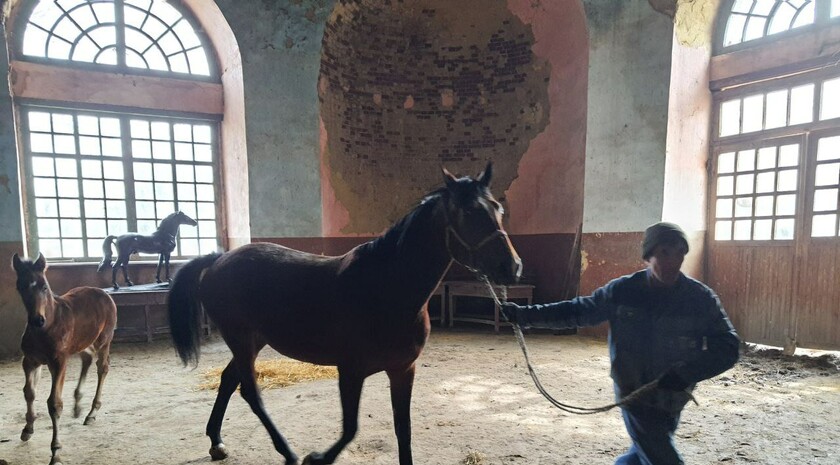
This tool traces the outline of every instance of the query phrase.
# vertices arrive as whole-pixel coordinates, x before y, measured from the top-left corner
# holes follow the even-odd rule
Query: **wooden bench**
[[[158,284],[144,284],[122,287],[116,290],[111,287],[102,289],[111,296],[117,306],[118,316],[114,341],[153,341],[155,335],[166,334],[170,332],[166,305],[169,288],[168,282]],[[210,324],[206,316],[202,315],[202,329],[207,336],[210,332]]]
[[[489,289],[485,283],[476,281],[447,281],[443,283],[448,294],[448,303],[447,307],[449,326],[453,326],[455,321],[461,321],[488,324],[493,324],[497,333],[501,325],[509,325],[509,323],[500,321],[500,307],[494,303],[494,314],[492,320],[482,315],[472,315],[468,314],[458,315],[456,305],[458,297],[472,297],[492,299]],[[525,300],[527,304],[532,304],[534,285],[526,284],[515,284],[506,286],[494,285],[494,292],[501,298],[506,295],[508,300]]]

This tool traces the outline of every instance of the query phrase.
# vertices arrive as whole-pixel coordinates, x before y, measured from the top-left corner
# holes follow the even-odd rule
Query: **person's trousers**
[[[679,422],[679,413],[673,414],[660,410],[647,407],[634,407],[631,409],[622,409],[622,414],[627,431],[632,441],[630,449],[616,460],[615,465],[685,465],[674,444],[673,437]]]

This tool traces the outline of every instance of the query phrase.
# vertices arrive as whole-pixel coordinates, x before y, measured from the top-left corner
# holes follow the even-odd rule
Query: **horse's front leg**
[[[339,454],[354,437],[358,429],[358,417],[360,398],[365,375],[357,370],[346,368],[339,366],[339,385],[342,408],[342,415],[343,429],[342,434],[338,441],[324,453],[311,453],[303,460],[303,465],[324,465],[334,463]]]
[[[170,274],[170,260],[171,254],[167,253],[165,258],[165,262],[166,280],[171,283]]]
[[[164,263],[165,256],[164,252],[159,255],[159,259],[156,270],[156,283],[161,283],[160,274],[162,264]],[[167,278],[168,276],[168,260],[167,262]]]
[[[415,373],[415,365],[413,364],[404,370],[397,370],[387,371],[389,378],[395,430],[398,442],[399,456],[399,465],[413,465],[411,446],[411,432],[410,405]]]
[[[28,441],[31,437],[34,431],[34,423],[36,416],[34,408],[35,390],[40,373],[41,365],[30,358],[25,356],[22,361],[22,365],[25,375],[24,395],[26,402],[26,424],[22,431],[21,436],[21,441]]]
[[[61,460],[59,456],[59,451],[62,447],[59,438],[58,427],[63,408],[62,394],[66,371],[66,358],[59,358],[49,364],[52,380],[52,384],[51,393],[47,401],[49,413],[52,421],[53,433],[51,445],[52,455],[50,465],[61,465]]]

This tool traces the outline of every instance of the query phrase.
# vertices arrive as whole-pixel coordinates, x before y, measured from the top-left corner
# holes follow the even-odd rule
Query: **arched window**
[[[13,31],[16,42],[11,54],[12,85],[21,137],[25,221],[29,249],[53,259],[90,260],[101,258],[103,238],[128,232],[152,233],[161,220],[178,209],[198,221],[198,227],[182,226],[174,256],[188,256],[212,252],[224,246],[219,176],[219,121],[223,111],[219,75],[209,43],[197,23],[180,3],[157,0],[43,0],[23,3]]]

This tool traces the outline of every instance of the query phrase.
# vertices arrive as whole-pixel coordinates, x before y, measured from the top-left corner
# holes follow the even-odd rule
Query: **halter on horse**
[[[185,224],[193,226],[197,225],[196,221],[180,211],[176,211],[163,219],[155,232],[148,236],[135,233],[129,233],[119,236],[109,235],[103,242],[103,258],[96,271],[100,272],[111,265],[112,257],[111,242],[115,243],[118,253],[118,257],[112,268],[112,283],[115,290],[119,288],[116,279],[117,268],[122,268],[125,283],[129,286],[133,285],[128,276],[127,267],[131,254],[139,252],[146,253],[156,253],[160,254],[156,270],[156,282],[161,284],[160,274],[161,266],[165,261],[166,279],[170,280],[169,266],[171,252],[175,249],[177,236],[180,225]]]
[[[267,430],[277,451],[286,458],[286,465],[297,464],[299,460],[266,413],[255,380],[254,361],[265,344],[290,357],[315,364],[337,366],[343,418],[343,434],[326,452],[309,454],[303,462],[313,465],[331,464],[357,432],[360,395],[364,378],[384,370],[389,377],[400,465],[411,465],[410,401],[417,359],[430,332],[429,317],[424,305],[454,259],[501,284],[517,280],[521,272],[521,261],[501,225],[501,208],[488,189],[493,167],[489,164],[478,178],[456,178],[444,169],[445,187],[428,194],[422,203],[380,237],[335,258],[315,255],[272,244],[252,243],[221,255],[212,254],[192,260],[178,271],[169,294],[169,317],[172,338],[183,363],[197,362],[200,354],[198,324],[202,308],[215,324],[234,356],[222,373],[220,387],[206,430],[211,440],[210,455],[216,460],[229,456],[221,437],[221,426],[230,397],[239,386],[241,394]]]

